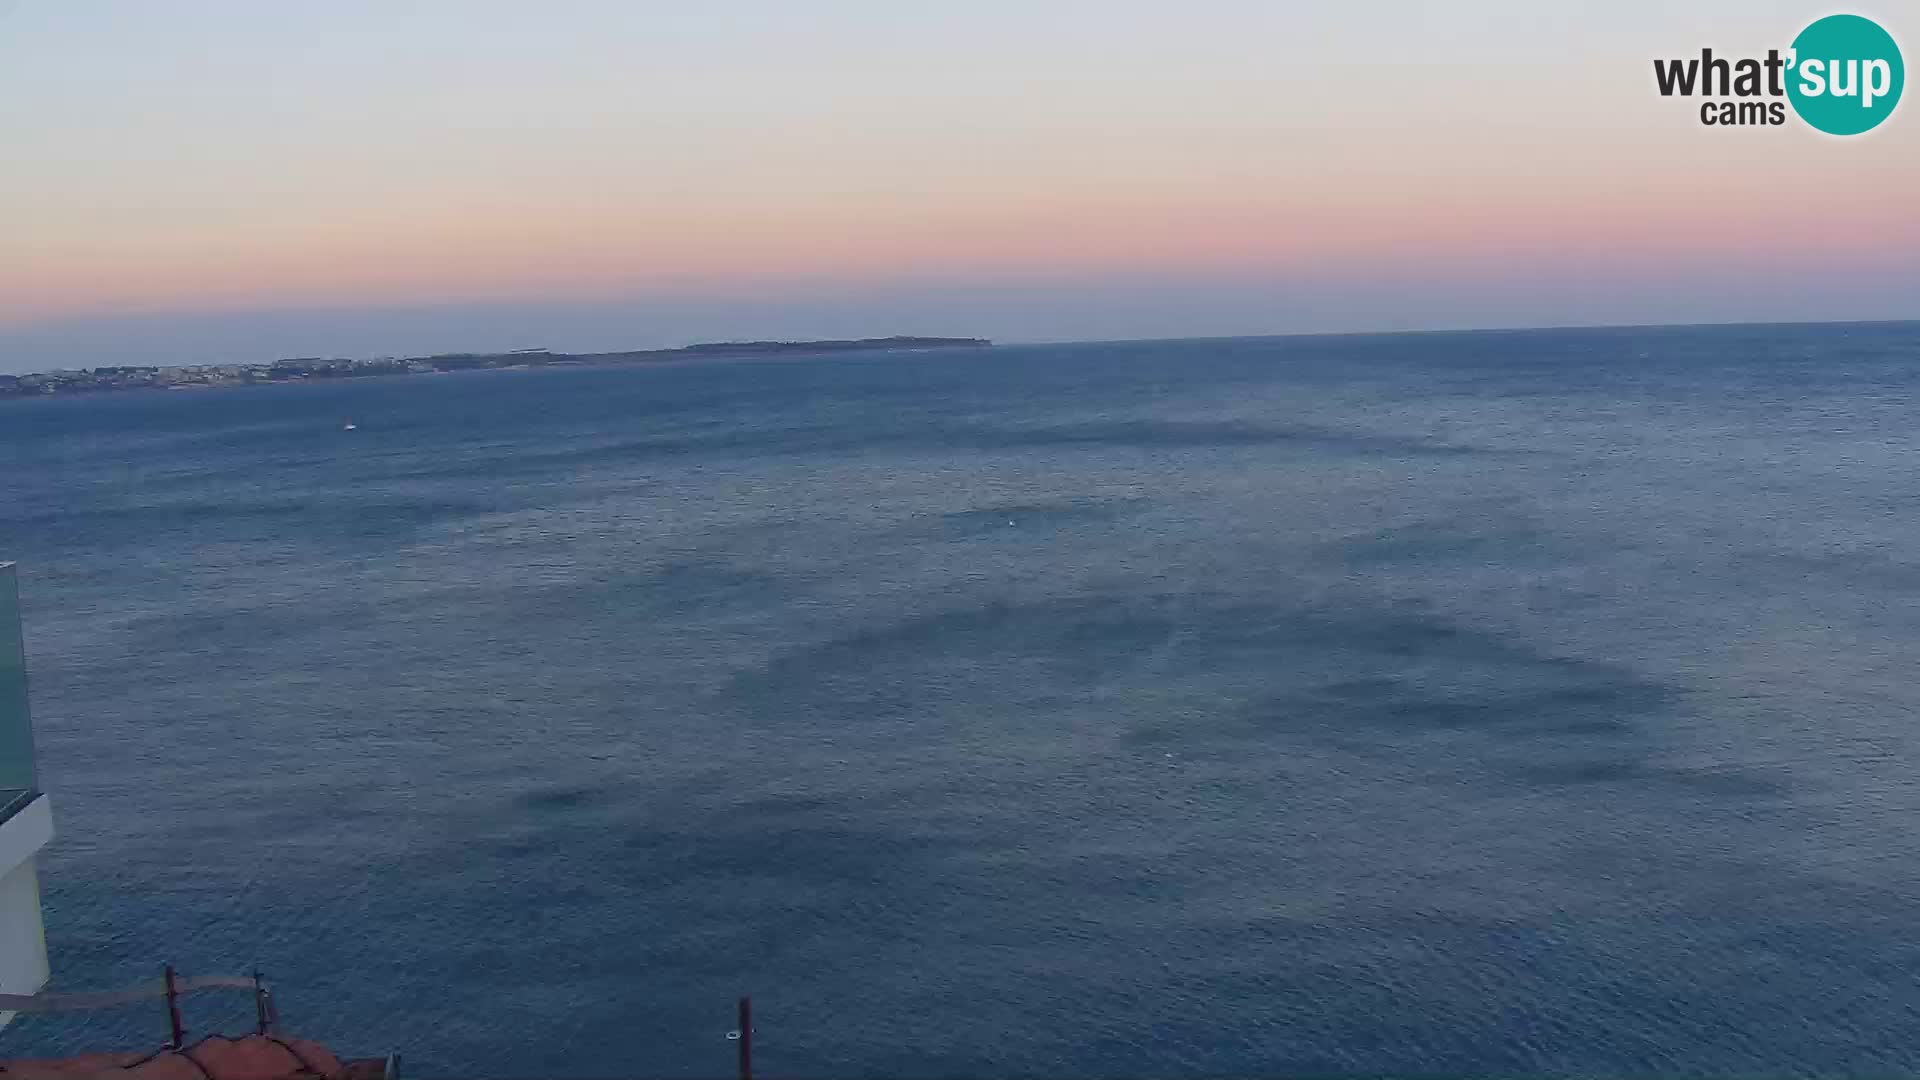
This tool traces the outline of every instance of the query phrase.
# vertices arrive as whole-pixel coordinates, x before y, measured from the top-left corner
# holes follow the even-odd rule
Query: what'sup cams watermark
[[[1859,15],[1840,14],[1823,17],[1804,28],[1786,50],[1769,49],[1765,57],[1728,58],[1704,47],[1697,58],[1653,60],[1655,84],[1662,97],[1702,97],[1697,116],[1703,125],[1716,127],[1785,125],[1790,111],[1816,130],[1839,136],[1858,135],[1876,128],[1894,112],[1904,89],[1904,64],[1898,44],[1880,24]]]

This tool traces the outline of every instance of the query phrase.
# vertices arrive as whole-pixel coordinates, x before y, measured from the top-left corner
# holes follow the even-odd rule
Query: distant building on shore
[[[405,375],[498,368],[521,368],[561,364],[618,364],[690,359],[741,358],[862,351],[926,352],[934,349],[981,348],[992,345],[988,339],[897,336],[851,340],[722,342],[671,348],[588,354],[555,353],[545,347],[524,348],[502,353],[450,353],[416,357],[331,358],[294,357],[261,364],[190,365],[181,367],[119,366],[0,376],[0,398],[84,394],[139,389],[163,389],[303,383],[314,380]]]

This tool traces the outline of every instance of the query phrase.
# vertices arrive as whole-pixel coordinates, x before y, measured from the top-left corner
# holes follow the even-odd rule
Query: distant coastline
[[[804,341],[755,341],[700,343],[676,348],[588,353],[556,353],[542,347],[497,353],[451,353],[417,357],[380,357],[369,359],[290,358],[262,364],[163,366],[117,366],[17,375],[0,374],[0,399],[72,395],[137,390],[179,390],[228,386],[294,383],[323,380],[398,376],[459,371],[583,364],[615,364],[872,351],[988,348],[993,342],[983,338],[894,336],[877,338]]]

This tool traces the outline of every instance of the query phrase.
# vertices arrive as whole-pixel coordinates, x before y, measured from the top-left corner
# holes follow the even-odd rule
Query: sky
[[[0,371],[532,347],[582,351],[746,337],[968,334],[1007,340],[1069,340],[1391,329],[1920,317],[1920,101],[1868,135],[1839,140],[1800,126],[1718,129],[1700,125],[1696,103],[1657,96],[1651,60],[1715,52],[1761,56],[1831,9],[1787,0],[1353,0],[1315,4],[1257,0],[1047,0],[734,2],[375,0],[265,5],[254,0],[0,0]],[[1920,42],[1920,8],[1899,0],[1848,7]]]

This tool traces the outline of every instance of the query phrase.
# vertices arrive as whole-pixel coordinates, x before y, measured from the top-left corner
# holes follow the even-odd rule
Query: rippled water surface
[[[726,1075],[734,997],[754,995],[761,1068],[787,1075],[1217,1075],[1230,1073],[1779,1074],[1920,1071],[1920,686],[1920,325],[1192,341],[420,378],[0,404],[0,557],[21,561],[43,772],[61,832],[42,863],[56,989],[107,989],[150,978],[168,959],[193,974],[265,969],[289,1028],[355,1054],[402,1050],[415,1076]],[[18,1021],[0,1040],[9,1055],[154,1045],[166,1029],[158,1008]],[[189,1025],[243,1024],[249,1007],[195,1000]]]

